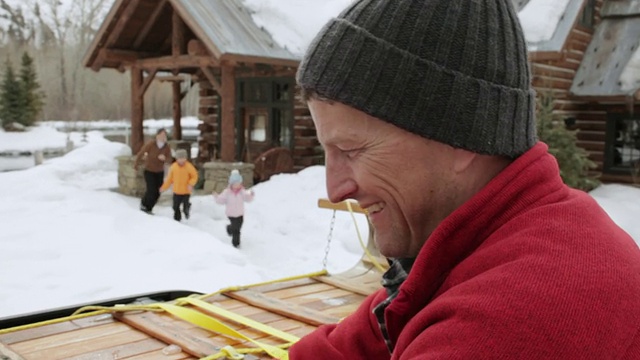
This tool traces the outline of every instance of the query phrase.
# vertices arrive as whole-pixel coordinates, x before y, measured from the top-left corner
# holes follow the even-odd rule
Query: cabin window
[[[292,134],[293,124],[293,115],[291,110],[285,109],[275,109],[273,114],[274,118],[274,132],[273,136],[278,139],[277,141],[278,145],[287,148],[292,149],[293,133]]]
[[[269,96],[270,92],[268,83],[258,82],[240,82],[240,101],[244,102],[253,103],[261,103],[269,101]]]
[[[640,116],[627,116],[615,114],[609,117],[607,125],[607,138],[605,151],[604,168],[603,170],[608,173],[629,174],[634,172],[640,169]]]
[[[582,11],[580,18],[580,25],[581,25],[590,29],[593,29],[595,24],[595,10],[596,0],[587,0]]]
[[[290,88],[290,84],[287,82],[274,82],[274,99],[272,100],[279,102],[286,102],[290,100],[291,93]]]
[[[262,77],[260,78],[242,78],[237,80],[239,116],[237,125],[242,137],[237,144],[237,150],[241,157],[248,159],[274,147],[285,147],[293,151],[293,130],[294,122],[293,117],[294,81],[292,77]]]
[[[267,116],[260,114],[255,115],[250,115],[250,141],[257,142],[265,142],[267,139]]]

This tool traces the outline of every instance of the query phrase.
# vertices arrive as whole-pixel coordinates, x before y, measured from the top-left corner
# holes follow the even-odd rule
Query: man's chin
[[[374,236],[374,242],[375,246],[379,253],[385,257],[390,258],[394,258],[403,257],[402,255],[403,251],[398,248],[398,244],[391,239],[386,237],[382,238]]]

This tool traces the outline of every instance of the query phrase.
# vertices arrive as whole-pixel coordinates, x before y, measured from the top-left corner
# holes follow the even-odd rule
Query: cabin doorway
[[[250,108],[245,110],[243,118],[243,148],[242,159],[246,162],[253,162],[257,156],[266,151],[274,146],[274,142],[272,136],[272,121],[269,113],[269,109],[265,108]]]

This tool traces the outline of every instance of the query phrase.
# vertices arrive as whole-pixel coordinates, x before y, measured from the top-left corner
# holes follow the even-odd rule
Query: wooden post
[[[225,162],[232,162],[236,160],[235,151],[236,136],[235,127],[235,118],[236,108],[235,97],[236,93],[235,74],[235,70],[233,66],[225,64],[221,66],[221,85],[222,91],[220,95],[222,97],[221,106],[221,148],[220,150],[221,160]]]
[[[172,56],[178,56],[184,54],[186,49],[186,46],[184,38],[184,24],[182,20],[178,14],[174,11],[172,17]]]
[[[130,146],[134,155],[142,148],[144,142],[143,127],[144,105],[144,94],[142,86],[143,84],[143,70],[134,66],[131,69],[131,142]]]
[[[184,38],[184,24],[182,20],[175,10],[174,11],[172,17],[172,56],[177,57],[184,54],[186,46]],[[181,91],[180,87],[181,83],[177,81],[172,81],[173,105],[173,140],[182,140],[181,117]],[[174,68],[173,71],[173,75],[178,75],[180,69]]]
[[[181,115],[181,100],[182,96],[181,91],[181,86],[180,88],[181,83],[177,81],[172,81],[173,105],[173,140],[182,140]]]

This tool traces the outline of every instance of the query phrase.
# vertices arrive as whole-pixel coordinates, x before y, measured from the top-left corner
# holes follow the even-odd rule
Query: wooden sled
[[[299,338],[309,333],[321,325],[335,323],[353,312],[367,296],[380,288],[381,272],[379,268],[384,261],[376,252],[369,239],[367,254],[351,269],[341,274],[329,275],[326,271],[248,286],[228,288],[212,294],[184,296],[171,301],[149,303],[143,300],[138,303],[112,307],[87,307],[77,314],[4,329],[0,328],[0,360],[42,359],[72,359],[76,360],[109,359],[287,359],[286,349]],[[320,207],[336,210],[348,210],[346,203],[333,204],[325,200],[319,200]],[[353,212],[365,212],[356,205],[351,205]]]

